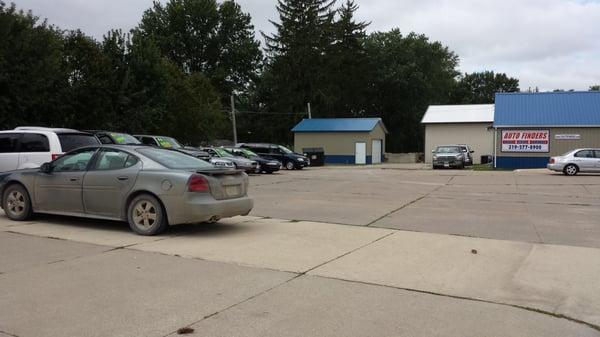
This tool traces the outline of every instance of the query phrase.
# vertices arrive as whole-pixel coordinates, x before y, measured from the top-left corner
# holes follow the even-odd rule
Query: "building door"
[[[372,164],[379,164],[381,163],[382,153],[382,140],[376,139],[377,140],[372,140]]]
[[[355,143],[355,164],[366,164],[366,143],[362,142],[358,142],[360,143]]]

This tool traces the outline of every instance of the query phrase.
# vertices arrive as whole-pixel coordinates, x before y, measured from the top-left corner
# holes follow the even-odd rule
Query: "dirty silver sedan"
[[[248,214],[253,206],[253,200],[247,195],[248,177],[244,172],[231,169],[220,169],[204,161],[179,152],[160,148],[108,145],[81,148],[68,153],[49,163],[45,163],[38,169],[12,171],[0,176],[0,204],[9,218],[18,221],[28,220],[34,212],[127,221],[134,232],[143,235],[155,235],[165,230],[167,226],[186,223],[215,222],[222,218]]]

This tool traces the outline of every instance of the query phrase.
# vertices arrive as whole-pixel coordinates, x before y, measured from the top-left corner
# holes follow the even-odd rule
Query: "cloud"
[[[433,40],[442,42],[459,55],[461,60],[460,71],[467,72],[490,70],[505,72],[521,80],[521,88],[536,87],[547,91],[558,88],[586,90],[590,85],[600,83],[600,1],[595,0],[422,0],[355,0],[360,6],[357,16],[361,20],[373,22],[368,31],[386,31],[395,27],[406,33],[412,31],[425,34]],[[34,9],[34,13],[65,29],[79,28],[98,39],[111,28],[131,29],[138,24],[144,10],[151,6],[151,0],[52,0],[18,0],[18,7]],[[274,27],[267,20],[277,20],[276,0],[237,0],[246,11],[251,13],[256,30],[271,33]]]

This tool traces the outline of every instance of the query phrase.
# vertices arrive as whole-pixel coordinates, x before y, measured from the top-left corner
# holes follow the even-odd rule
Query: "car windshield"
[[[244,148],[239,148],[241,149],[236,149],[241,152],[247,156],[253,157],[257,157],[258,155],[252,151]]]
[[[77,148],[92,145],[99,145],[101,144],[97,138],[94,135],[81,133],[75,133],[73,134],[58,134],[58,136],[61,146],[63,152],[68,152]]]
[[[283,146],[279,145],[278,147],[283,153],[290,154],[294,152],[292,151],[287,148]]]
[[[456,146],[441,146],[436,149],[436,153],[460,153],[461,151],[460,147]]]
[[[142,144],[139,140],[132,136],[128,134],[120,133],[110,133],[111,138],[115,141],[116,144],[126,144],[133,145]]]
[[[176,149],[184,147],[173,138],[169,137],[156,137],[156,140],[160,146],[160,147],[167,148],[171,148]]]
[[[213,165],[200,159],[198,159],[192,156],[184,154],[180,152],[164,149],[147,147],[149,148],[145,148],[137,149],[137,152],[166,167],[172,169],[214,169]]]
[[[221,157],[225,157],[230,158],[234,157],[233,155],[224,149],[220,148],[214,148],[214,151]]]

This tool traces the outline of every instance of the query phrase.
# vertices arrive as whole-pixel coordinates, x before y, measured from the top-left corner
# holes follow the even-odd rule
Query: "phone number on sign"
[[[507,147],[508,150],[517,150],[521,151],[526,150],[534,151],[535,150],[542,150],[546,148],[541,145],[529,144],[510,144],[504,146]]]

